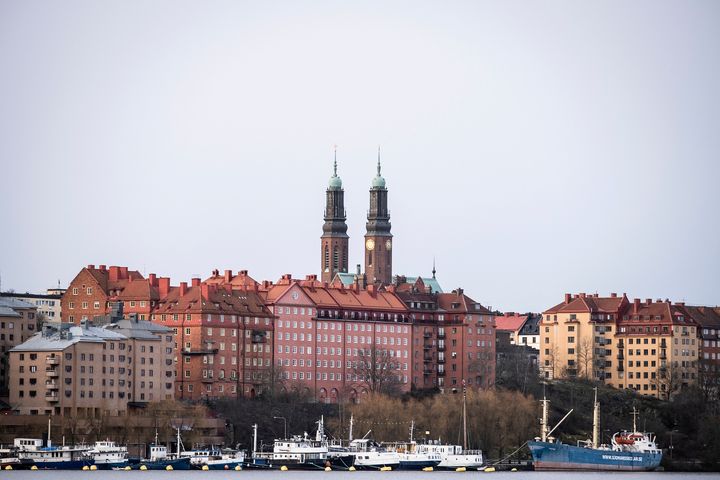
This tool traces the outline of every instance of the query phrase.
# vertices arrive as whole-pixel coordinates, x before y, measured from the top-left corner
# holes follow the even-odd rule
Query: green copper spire
[[[377,175],[373,178],[372,185],[373,188],[385,188],[385,179],[381,175],[380,149],[380,146],[378,146],[378,152],[377,171]]]
[[[340,178],[337,174],[337,147],[335,147],[334,152],[334,171],[332,176],[329,181],[328,189],[335,190],[342,189],[342,182]]]

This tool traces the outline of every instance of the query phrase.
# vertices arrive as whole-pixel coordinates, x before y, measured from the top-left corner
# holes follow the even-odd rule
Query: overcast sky
[[[363,236],[377,149],[381,145],[394,240],[394,273],[430,275],[435,256],[440,283],[447,292],[461,285],[472,298],[500,310],[542,310],[562,301],[564,292],[627,292],[630,297],[670,298],[700,304],[720,304],[720,3],[716,1],[336,2],[0,1],[0,271],[3,289],[40,291],[71,280],[85,264],[125,265],[144,272],[171,276],[173,284],[216,269],[246,269],[258,280],[319,273],[322,214],[335,143],[344,187],[350,239],[350,266],[363,262]]]

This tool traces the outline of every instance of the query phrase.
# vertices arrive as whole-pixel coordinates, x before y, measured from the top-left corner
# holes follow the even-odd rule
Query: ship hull
[[[191,470],[190,457],[184,457],[186,458],[174,459],[163,460],[149,461],[144,461],[140,463],[139,467],[144,465],[147,470],[166,470],[169,465],[175,470]]]
[[[662,453],[627,452],[586,448],[557,443],[530,441],[528,445],[531,451],[535,470],[544,471],[556,471],[560,470],[569,471],[650,471],[656,469],[659,465],[662,457]]]

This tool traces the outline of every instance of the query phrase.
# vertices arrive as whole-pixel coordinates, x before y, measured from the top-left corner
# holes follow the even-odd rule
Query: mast
[[[318,427],[316,433],[316,441],[321,442],[324,438],[324,417],[325,416],[321,415],[321,419],[316,423],[318,423]]]
[[[349,442],[352,442],[353,438],[353,432],[354,418],[352,412],[351,414],[349,426]]]
[[[549,402],[544,395],[542,402],[542,406],[541,429],[541,441],[546,443],[549,433],[548,412],[548,408]]]
[[[51,447],[52,446],[51,441],[51,418],[49,415],[48,422],[48,426],[47,443],[47,447]]]
[[[637,431],[636,421],[638,413],[635,406],[633,406],[633,413],[632,411],[633,419],[633,433],[636,433]]]
[[[415,419],[411,420],[410,431],[410,440],[411,444],[413,442],[414,426],[414,420]]]
[[[180,433],[180,429],[179,425],[176,429],[177,433],[176,435],[177,447],[177,458],[180,458],[181,438]]]
[[[253,451],[252,453],[254,458],[257,451],[257,442],[258,430],[258,426],[257,424],[253,424]]]
[[[593,419],[593,429],[592,448],[596,450],[599,446],[599,441],[600,419],[600,408],[599,403],[597,397],[597,387],[595,387],[595,397]]]
[[[467,423],[466,399],[466,390],[467,392],[465,380],[462,381],[463,389],[463,407],[462,411],[463,419],[463,451],[467,450],[468,446]]]

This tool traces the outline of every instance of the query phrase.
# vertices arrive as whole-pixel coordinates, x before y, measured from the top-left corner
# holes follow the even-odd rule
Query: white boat
[[[389,467],[394,470],[399,468],[400,462],[400,454],[394,451],[388,451],[372,440],[367,438],[351,440],[347,452],[354,455],[353,466],[359,470],[378,470],[384,467]]]
[[[128,452],[127,447],[121,446],[111,441],[108,440],[104,441],[97,441],[91,449],[87,451],[87,455],[91,457],[98,469],[106,469],[121,468],[128,465]]]
[[[83,446],[75,447],[65,446],[55,447],[49,441],[46,446],[43,439],[17,438],[14,441],[14,445],[17,449],[17,457],[22,462],[31,462],[40,469],[79,469],[85,466],[89,466],[93,464],[93,460],[87,454],[89,448]]]
[[[245,459],[245,454],[241,451],[228,451],[224,452],[214,446],[209,448],[182,452],[180,457],[190,457],[191,466],[202,469],[205,466],[212,470],[233,469],[238,466],[242,467]]]
[[[463,467],[467,469],[480,469],[484,464],[483,455],[481,450],[464,450],[462,446],[458,445],[447,445],[433,442],[425,444],[419,444],[416,448],[419,452],[436,453],[440,455],[442,461],[437,465],[437,469],[452,470]]]
[[[400,459],[398,469],[403,470],[420,470],[430,467],[434,468],[438,466],[442,460],[440,454],[436,452],[426,451],[419,450],[417,442],[413,438],[415,424],[413,419],[410,428],[410,442],[399,442],[383,443],[382,446],[388,451],[393,451],[398,453]]]

